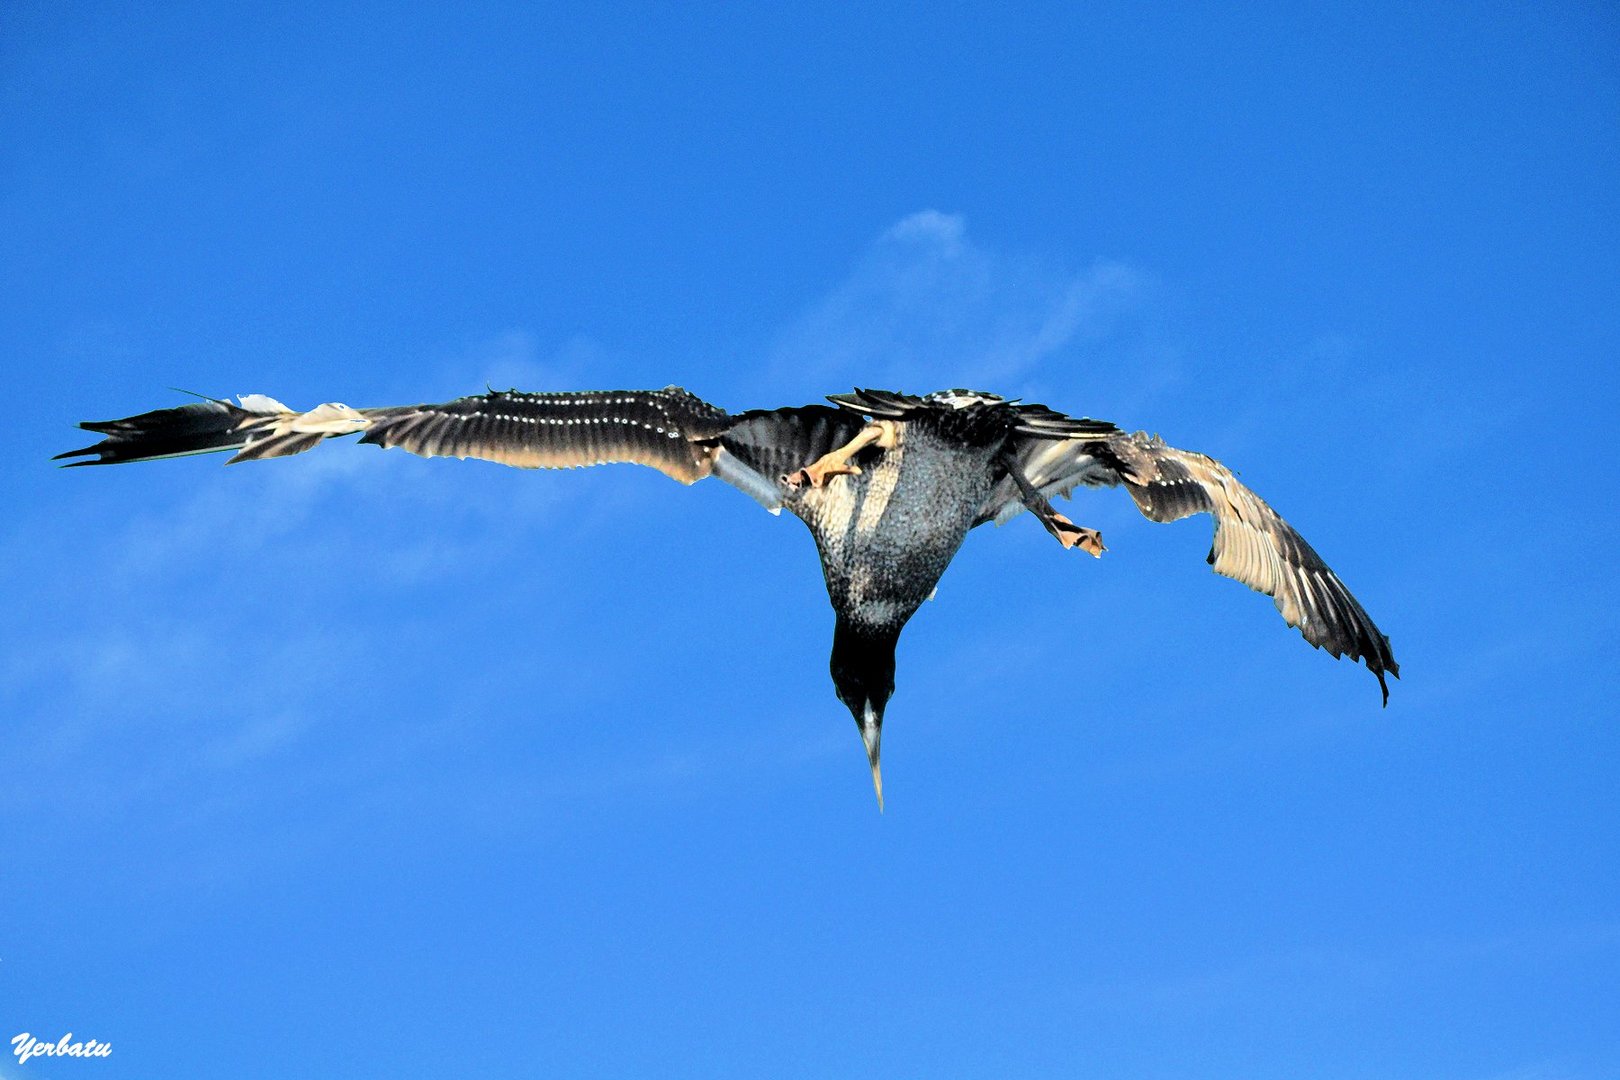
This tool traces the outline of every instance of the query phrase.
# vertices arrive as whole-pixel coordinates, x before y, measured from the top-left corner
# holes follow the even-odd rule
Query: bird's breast
[[[992,484],[993,449],[966,447],[938,438],[918,425],[907,423],[893,449],[869,451],[857,460],[861,474],[834,476],[820,489],[805,489],[788,507],[808,525],[816,540],[832,605],[854,623],[880,628],[902,625],[929,595],[960,546]]]

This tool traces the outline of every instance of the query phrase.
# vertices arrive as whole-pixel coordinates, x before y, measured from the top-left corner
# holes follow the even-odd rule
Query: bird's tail
[[[302,414],[265,395],[241,395],[236,404],[214,398],[116,420],[80,423],[79,427],[105,436],[98,444],[56,455],[56,459],[97,456],[95,460],[71,461],[70,466],[109,464],[175,457],[230,450],[238,451],[227,463],[293,455],[310,449],[325,438],[356,433],[370,425],[368,417],[345,405],[330,402]]]

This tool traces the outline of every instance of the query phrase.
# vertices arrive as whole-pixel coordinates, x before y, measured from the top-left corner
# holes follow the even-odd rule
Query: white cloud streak
[[[1103,331],[1133,303],[1143,285],[1140,276],[1121,264],[1099,260],[1079,272],[1058,269],[1031,257],[988,250],[971,240],[962,216],[923,209],[883,231],[844,281],[787,328],[774,347],[772,368],[781,383],[804,385],[809,393],[825,392],[825,387],[857,384],[918,390],[955,386],[989,387],[1016,384],[1040,366]]]

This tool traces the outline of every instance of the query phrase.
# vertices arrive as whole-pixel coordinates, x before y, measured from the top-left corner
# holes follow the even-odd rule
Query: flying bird
[[[537,393],[499,390],[438,404],[358,409],[331,402],[302,413],[263,395],[211,399],[79,427],[105,436],[99,443],[59,455],[77,465],[115,464],[234,449],[230,463],[295,455],[331,438],[358,435],[360,441],[431,457],[479,458],[522,468],[565,468],[619,462],[648,465],[687,485],[712,475],[738,488],[775,514],[785,509],[805,523],[815,539],[836,621],[829,667],[837,694],[858,725],[881,809],[880,747],[885,710],[894,690],[896,642],[905,624],[929,596],[971,529],[1029,511],[1062,546],[1102,555],[1102,535],[1059,514],[1050,501],[1081,486],[1123,487],[1146,518],[1163,523],[1206,512],[1214,518],[1213,569],[1273,598],[1280,613],[1313,646],[1360,661],[1377,677],[1387,706],[1387,675],[1399,675],[1389,642],[1344,584],[1296,531],[1219,461],[1110,424],[974,390],[946,390],[919,396],[861,388],[811,405],[731,414],[674,385],[662,390]]]

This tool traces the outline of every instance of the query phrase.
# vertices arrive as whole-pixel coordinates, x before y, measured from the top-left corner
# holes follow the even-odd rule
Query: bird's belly
[[[823,562],[830,594],[835,606],[849,610],[855,622],[884,626],[902,623],[929,597],[966,536],[967,522],[944,528],[932,520],[917,521],[915,529],[906,527],[904,510],[894,507],[896,522],[892,528],[848,534],[833,551],[823,546]]]
[[[927,599],[964,540],[991,485],[988,455],[932,449],[925,455],[904,444],[888,452],[859,476],[835,476],[824,488],[809,492],[792,508],[815,534],[832,606],[853,622],[879,628],[899,627]]]

